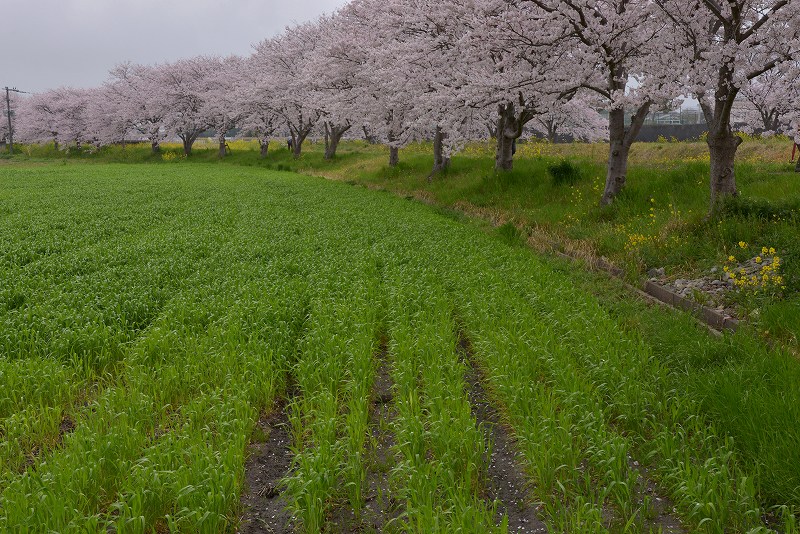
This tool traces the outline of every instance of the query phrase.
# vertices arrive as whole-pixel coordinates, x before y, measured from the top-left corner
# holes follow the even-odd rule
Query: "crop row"
[[[388,309],[391,358],[397,416],[393,424],[399,461],[392,475],[395,488],[405,505],[402,522],[405,529],[412,532],[501,532],[506,530],[506,520],[497,521],[497,503],[484,499],[486,465],[490,446],[472,414],[465,381],[466,364],[456,351],[457,340],[451,299],[429,268],[411,262],[407,265],[388,269],[391,286]]]
[[[375,376],[377,335],[381,304],[380,281],[374,262],[349,257],[346,249],[334,250],[331,258],[322,253],[315,259],[319,262],[308,283],[313,291],[303,337],[299,343],[297,361],[293,368],[295,396],[288,407],[292,429],[295,455],[292,472],[285,482],[294,514],[307,533],[320,532],[331,509],[348,502],[354,521],[359,521],[364,504],[365,452],[372,384]]]

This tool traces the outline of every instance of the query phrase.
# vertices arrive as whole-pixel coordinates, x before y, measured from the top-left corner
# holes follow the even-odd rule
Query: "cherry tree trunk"
[[[192,137],[188,136],[182,139],[183,143],[183,149],[184,153],[187,157],[191,155],[194,140]]]
[[[630,148],[621,140],[611,140],[610,145],[606,184],[603,196],[601,202],[602,205],[610,205],[622,190],[626,184],[628,163],[628,159]]]
[[[497,139],[496,160],[495,169],[497,170],[508,171],[513,170],[513,144],[514,140],[508,138],[504,135],[500,134]]]
[[[341,136],[337,136],[332,133],[329,138],[326,148],[324,156],[324,160],[331,160],[335,157],[339,142]]]
[[[628,160],[630,145],[625,143],[625,108],[616,108],[609,111],[609,157],[607,167],[607,178],[604,192],[600,205],[610,205],[626,184]]]
[[[434,138],[433,146],[434,156],[434,163],[431,175],[432,176],[437,173],[448,169],[450,165],[450,158],[444,155],[444,145],[447,136],[440,127],[437,126]]]
[[[303,143],[306,137],[305,135],[299,135],[295,137],[293,135],[293,143],[292,147],[293,149],[293,155],[294,159],[299,159],[301,156]]]
[[[224,134],[218,137],[219,150],[218,154],[219,158],[224,158],[226,155],[226,139]]]
[[[516,118],[514,104],[506,104],[499,107],[497,125],[497,139],[495,169],[499,171],[509,171],[513,169],[514,144],[521,133],[520,120]]]
[[[259,139],[260,152],[260,158],[263,159],[267,157],[268,153],[270,140],[267,138],[263,139]]]
[[[603,195],[601,199],[601,205],[610,205],[623,189],[627,180],[628,160],[631,147],[638,135],[651,106],[651,102],[645,102],[632,115],[630,124],[626,129],[625,120],[625,109],[622,107],[610,110],[609,115],[609,154],[606,183]]]
[[[54,148],[57,152],[59,149],[59,143],[57,139],[54,139]]]
[[[734,73],[732,64],[726,64],[719,70],[717,86],[712,102],[713,106],[701,96],[700,101],[709,129],[707,140],[710,157],[710,203],[708,217],[713,218],[725,201],[738,195],[735,177],[735,157],[738,147],[742,142],[741,138],[733,134],[731,120],[731,113],[738,94],[738,88],[733,82]]]
[[[364,134],[364,137],[367,142],[372,145],[377,144],[377,140],[374,135],[370,132],[368,126],[365,125],[361,127]]]
[[[151,150],[152,154],[156,154],[160,153],[160,143],[156,140],[152,141],[151,142]]]
[[[720,132],[709,132],[708,143],[710,154],[710,215],[714,215],[719,207],[726,199],[738,196],[738,191],[736,185],[734,165],[736,152],[742,140],[727,128]]]
[[[800,158],[799,156],[795,167],[795,172],[800,173]]]
[[[550,120],[546,122],[548,131],[547,135],[548,141],[552,144],[556,143],[557,137],[557,132],[558,128],[554,120]]]
[[[390,149],[389,164],[392,167],[396,167],[399,163],[399,148],[390,146],[389,151]]]
[[[324,157],[327,161],[333,159],[336,155],[337,149],[342,137],[350,128],[350,126],[346,126],[338,127],[334,126],[328,127],[326,124],[326,149]]]

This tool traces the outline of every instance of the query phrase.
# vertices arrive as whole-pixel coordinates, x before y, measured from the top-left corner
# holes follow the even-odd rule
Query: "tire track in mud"
[[[290,472],[292,460],[290,425],[286,408],[290,402],[286,399],[277,405],[273,411],[262,416],[257,423],[254,433],[255,438],[250,441],[248,457],[245,464],[245,489],[240,497],[243,512],[237,532],[243,534],[290,534],[295,532],[292,515],[288,509],[288,503],[281,487],[281,480]]]
[[[538,515],[536,504],[530,501],[529,485],[525,477],[524,461],[520,454],[514,451],[514,438],[504,425],[498,412],[493,406],[483,385],[485,378],[476,362],[470,341],[463,331],[458,332],[458,348],[468,369],[466,379],[469,389],[468,393],[474,417],[486,431],[492,445],[491,457],[487,461],[488,470],[487,477],[489,497],[499,502],[498,513],[508,515],[509,532],[548,532],[546,525]],[[688,532],[675,512],[675,505],[658,486],[645,467],[629,455],[628,466],[639,473],[637,484],[633,490],[638,503],[642,507],[641,532],[662,532],[666,534],[683,534]],[[614,513],[608,509],[608,527],[613,529]]]
[[[381,340],[380,350],[378,356],[378,369],[373,387],[374,397],[370,414],[370,428],[371,432],[369,462],[366,483],[366,503],[363,523],[368,530],[373,529],[377,532],[384,532],[389,524],[401,514],[390,486],[390,472],[396,461],[393,451],[395,443],[394,435],[390,424],[396,414],[393,402],[393,382],[391,378],[388,345],[388,339],[384,336]]]
[[[379,347],[375,356],[376,362],[376,374],[373,383],[369,417],[369,437],[366,454],[366,474],[364,488],[364,497],[365,505],[360,518],[354,517],[352,510],[346,506],[339,507],[333,511],[327,525],[327,531],[345,534],[368,532],[386,532],[393,521],[399,517],[401,512],[390,485],[390,473],[396,461],[393,450],[395,443],[394,434],[391,428],[391,422],[395,417],[393,383],[390,372],[390,359],[387,335],[381,335]]]
[[[508,519],[508,531],[515,533],[548,533],[546,525],[538,515],[536,503],[531,501],[529,488],[520,454],[515,450],[513,438],[501,421],[500,414],[492,405],[483,384],[483,377],[475,363],[471,344],[463,331],[459,331],[457,349],[467,367],[465,378],[472,414],[491,444],[491,452],[487,460],[486,486],[487,500],[498,502],[498,524],[505,515]]]
[[[639,475],[634,493],[640,506],[644,506],[646,501],[649,501],[645,514],[643,532],[659,532],[663,534],[684,534],[688,532],[674,511],[675,506],[671,499],[663,493],[649,474],[649,470],[631,457],[628,457],[629,468],[638,470]]]

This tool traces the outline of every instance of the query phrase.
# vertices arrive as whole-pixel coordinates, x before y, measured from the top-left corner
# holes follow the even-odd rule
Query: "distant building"
[[[645,126],[669,126],[692,125],[700,125],[705,124],[705,118],[700,107],[694,108],[681,108],[673,110],[667,110],[653,111],[648,114],[644,122]],[[626,113],[626,124],[630,124],[632,113]],[[608,113],[605,109],[599,112],[605,117],[608,117]]]
[[[703,113],[699,108],[679,108],[681,109],[666,111],[655,111],[650,113],[645,120],[644,125],[670,125],[672,126],[705,124],[705,119]],[[630,121],[630,117],[627,119]]]

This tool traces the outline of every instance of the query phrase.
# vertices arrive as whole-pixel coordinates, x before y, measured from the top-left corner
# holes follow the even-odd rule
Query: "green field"
[[[721,278],[733,255],[737,264],[761,256],[778,256],[781,264],[765,283],[760,279],[717,297],[699,293],[686,296],[711,307],[720,305],[758,330],[769,342],[781,344],[800,355],[800,177],[789,162],[792,142],[780,136],[765,139],[746,137],[738,151],[736,171],[741,197],[712,220],[708,218],[709,149],[704,141],[637,143],[632,148],[627,186],[612,206],[601,208],[598,204],[604,183],[608,146],[604,143],[551,144],[543,142],[520,143],[512,172],[496,173],[493,168],[493,142],[473,143],[454,155],[451,169],[428,180],[433,161],[431,143],[417,143],[401,150],[399,166],[389,168],[387,147],[359,141],[344,141],[334,161],[323,160],[323,143],[306,143],[302,157],[294,160],[283,144],[274,141],[268,158],[260,159],[255,142],[231,141],[232,153],[221,161],[214,143],[199,143],[190,161],[297,172],[385,190],[490,221],[527,240],[532,247],[548,253],[556,241],[560,248],[591,261],[603,256],[624,270],[628,281],[638,286],[651,269],[663,268],[669,281],[704,278]],[[96,150],[57,151],[51,146],[26,146],[14,159],[21,161],[69,161],[114,162],[181,165],[187,162],[177,145],[164,145],[164,153],[152,155],[148,146],[106,147]]]
[[[291,441],[291,464],[274,490],[289,509],[299,532],[505,532],[518,505],[530,511],[553,532],[794,532],[800,497],[800,363],[787,353],[769,349],[749,331],[715,340],[683,314],[650,307],[623,294],[620,286],[574,267],[535,255],[514,236],[468,221],[452,212],[357,187],[253,166],[198,163],[131,165],[28,160],[0,165],[0,532],[233,532],[257,521],[243,503],[249,492],[252,446],[270,444],[270,421],[281,420]],[[525,485],[522,505],[506,502],[492,485],[494,438],[507,433]],[[482,389],[502,424],[489,425],[474,401],[475,388]]]

